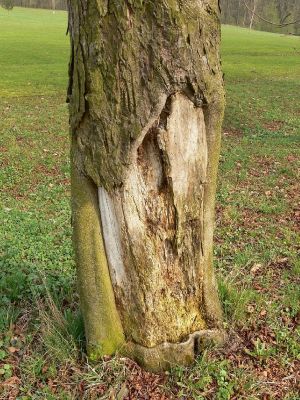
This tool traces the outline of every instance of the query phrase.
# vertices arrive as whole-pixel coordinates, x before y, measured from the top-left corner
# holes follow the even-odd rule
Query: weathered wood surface
[[[85,320],[88,348],[96,356],[121,347],[135,357],[149,365],[149,349],[156,349],[155,359],[164,358],[172,360],[171,351],[158,351],[164,346],[171,349],[176,344],[189,342],[187,338],[202,332],[218,331],[223,323],[212,264],[212,246],[214,219],[214,199],[224,98],[219,56],[220,32],[218,2],[193,0],[137,1],[71,0],[69,18],[72,48],[69,91],[72,150],[74,228],[81,302]],[[110,307],[113,320],[117,321],[112,346],[103,347],[100,339],[107,330],[102,321],[105,307]],[[85,279],[100,267],[104,276],[95,275],[91,282],[110,302],[94,302],[94,295]],[[85,210],[86,189],[93,191],[92,219],[84,225],[81,215]],[[91,240],[90,231],[95,231],[94,218],[102,246],[101,251],[97,240]],[[193,358],[194,352],[188,350],[181,360]],[[101,279],[110,283],[102,286]]]

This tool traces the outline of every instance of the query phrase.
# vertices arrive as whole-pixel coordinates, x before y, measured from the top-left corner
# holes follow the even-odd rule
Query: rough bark
[[[117,350],[134,358],[149,368],[155,370],[166,368],[172,363],[187,364],[207,341],[222,341],[222,315],[218,297],[212,262],[215,190],[224,102],[224,97],[219,57],[220,31],[218,0],[147,0],[75,0],[69,0],[69,28],[71,39],[70,81],[68,95],[70,106],[73,217],[80,297],[85,322],[88,353],[94,359]]]

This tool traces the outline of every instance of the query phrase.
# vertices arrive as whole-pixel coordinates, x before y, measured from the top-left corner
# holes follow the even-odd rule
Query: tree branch
[[[295,24],[300,23],[300,20],[297,20],[289,23],[285,23],[277,24],[262,17],[258,14],[255,11],[255,9],[253,10],[247,5],[246,0],[243,0],[245,7],[254,15],[261,20],[267,23],[280,28]],[[286,16],[284,19],[285,19],[288,17]]]

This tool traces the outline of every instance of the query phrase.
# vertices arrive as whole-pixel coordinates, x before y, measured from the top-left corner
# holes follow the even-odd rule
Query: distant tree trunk
[[[56,0],[51,0],[52,4],[52,10],[55,11],[56,7]]]
[[[245,9],[244,12],[243,22],[242,25],[245,26],[246,24],[246,22],[248,11],[249,10]]]
[[[222,342],[224,335],[222,329],[222,316],[212,262],[215,194],[224,98],[219,54],[220,32],[218,1],[178,0],[133,1],[125,0],[69,0],[69,30],[71,34],[71,49],[69,98],[70,104],[73,224],[80,298],[85,324],[88,354],[92,360],[119,351],[152,370],[168,368],[172,363],[189,364],[200,349],[212,341]]]
[[[249,28],[252,29],[253,24],[256,10],[257,4],[257,0],[253,0],[252,12],[250,22]]]
[[[239,25],[240,17],[240,12],[241,0],[238,1],[237,14],[236,21],[236,25]]]

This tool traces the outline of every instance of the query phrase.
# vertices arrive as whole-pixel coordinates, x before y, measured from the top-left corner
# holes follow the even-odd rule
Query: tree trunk
[[[250,25],[249,26],[250,30],[252,29],[255,15],[257,4],[257,0],[253,0],[253,5],[251,17],[250,21]]]
[[[218,1],[131,0],[69,0],[69,28],[71,39],[70,81],[68,95],[70,104],[73,224],[81,305],[85,323],[88,354],[92,360],[118,351],[135,359],[151,370],[167,369],[172,363],[186,364],[192,361],[196,353],[210,341],[223,341],[222,316],[212,262],[213,252],[214,202],[224,98],[219,56],[220,32]]]
[[[239,25],[240,21],[240,14],[241,0],[239,0],[238,3],[237,12],[236,25]]]

